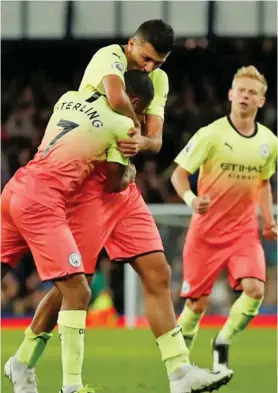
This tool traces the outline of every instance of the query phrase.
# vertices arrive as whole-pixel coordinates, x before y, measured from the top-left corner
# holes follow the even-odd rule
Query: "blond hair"
[[[262,93],[264,96],[268,88],[268,85],[266,79],[263,74],[260,73],[257,69],[257,68],[251,65],[246,67],[241,67],[241,68],[237,70],[236,74],[234,75],[233,82],[237,79],[240,78],[244,78],[244,77],[252,79],[259,81],[262,85]]]

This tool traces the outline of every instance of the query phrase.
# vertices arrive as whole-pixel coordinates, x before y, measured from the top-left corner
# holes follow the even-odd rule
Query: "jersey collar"
[[[229,114],[227,117],[227,119],[230,125],[238,134],[244,138],[251,138],[255,136],[257,134],[258,130],[258,125],[256,121],[255,123],[255,129],[253,134],[246,136],[248,135],[243,135],[235,126],[232,122]]]

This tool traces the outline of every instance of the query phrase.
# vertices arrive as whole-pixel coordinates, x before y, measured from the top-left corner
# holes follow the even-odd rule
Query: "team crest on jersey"
[[[112,67],[117,69],[121,72],[124,73],[124,67],[122,63],[118,62],[114,62],[112,65]]]
[[[187,155],[191,152],[193,148],[193,144],[190,142],[184,147],[183,152],[186,156]]]
[[[187,281],[183,281],[182,290],[182,294],[186,294],[189,293],[191,288],[190,285]]]
[[[76,267],[76,268],[81,266],[81,259],[80,255],[74,252],[69,255],[69,264],[74,267]]]
[[[260,154],[264,157],[268,157],[270,153],[270,148],[268,144],[261,144],[259,150],[260,150]]]

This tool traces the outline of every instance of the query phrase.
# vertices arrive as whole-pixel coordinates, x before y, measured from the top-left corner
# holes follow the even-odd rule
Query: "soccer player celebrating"
[[[82,256],[87,275],[94,274],[97,255],[104,245],[111,260],[129,262],[138,274],[143,286],[147,318],[154,334],[169,376],[171,393],[184,393],[212,391],[228,381],[233,372],[229,371],[215,373],[194,367],[190,364],[187,350],[180,328],[176,326],[176,320],[170,293],[170,269],[164,254],[162,242],[153,218],[135,184],[131,183],[124,192],[117,194],[106,194],[107,167],[99,166],[92,176],[88,177],[80,190],[68,204],[68,220]],[[135,33],[126,46],[113,45],[100,49],[93,57],[86,70],[80,86],[80,91],[104,93],[112,109],[132,119],[137,132],[129,139],[125,138],[118,140],[118,149],[125,156],[133,156],[139,151],[149,150],[157,153],[161,148],[164,108],[168,92],[168,79],[166,74],[158,68],[166,59],[173,47],[174,41],[174,33],[172,28],[161,20],[151,20],[142,24]],[[124,75],[127,69],[135,69],[147,72],[154,85],[154,97],[146,111],[139,114],[145,114],[145,125],[141,135],[138,112],[136,115],[125,90]],[[55,325],[61,301],[60,293],[54,288],[48,294],[38,308],[30,329],[36,336],[45,331],[50,332]]]
[[[228,359],[229,346],[234,335],[246,328],[249,322],[258,314],[264,295],[264,283],[266,278],[264,254],[258,235],[257,205],[259,205],[263,221],[263,235],[269,239],[277,239],[277,229],[272,212],[272,197],[269,179],[274,174],[277,154],[277,139],[269,129],[255,121],[258,110],[264,105],[267,82],[254,66],[240,68],[235,75],[228,95],[231,103],[231,112],[229,116],[222,118],[199,130],[188,143],[175,160],[178,165],[172,176],[172,182],[179,196],[192,208],[194,212],[187,235],[183,253],[184,280],[181,293],[182,297],[187,299],[184,309],[178,321],[189,349],[199,329],[199,323],[206,309],[214,282],[221,271],[227,267],[231,288],[243,291],[232,307],[228,319],[213,342],[214,370],[224,370],[229,368]],[[199,168],[198,196],[194,195],[190,189],[188,177]]]
[[[1,256],[2,266],[14,266],[29,247],[34,257],[41,280],[53,280],[57,289],[61,295],[58,318],[59,333],[62,351],[63,385],[60,393],[87,393],[95,391],[87,387],[83,388],[81,375],[84,352],[84,337],[87,309],[91,296],[79,250],[68,224],[66,214],[66,206],[68,199],[78,188],[93,169],[97,161],[108,160],[108,171],[111,166],[113,177],[118,176],[120,189],[133,179],[134,175],[133,171],[122,179],[128,160],[121,155],[115,147],[117,138],[126,137],[133,126],[132,120],[111,110],[105,97],[98,93],[82,92],[67,92],[59,100],[50,119],[41,144],[35,157],[24,167],[18,170],[6,186],[2,194],[1,213],[2,218],[1,243]],[[43,350],[50,335],[45,331],[36,336],[31,329],[27,329],[25,339],[14,357],[10,358],[5,367],[5,373],[13,384],[15,393],[37,393],[36,381],[32,368],[38,356]],[[126,84],[132,88],[134,107],[141,111],[150,103],[154,95],[153,85],[147,74],[139,71],[131,71],[125,74]],[[120,167],[121,177],[115,169],[115,165]],[[134,73],[136,82],[134,87]]]

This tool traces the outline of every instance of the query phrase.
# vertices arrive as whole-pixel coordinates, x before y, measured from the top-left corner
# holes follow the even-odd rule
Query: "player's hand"
[[[199,214],[204,214],[209,210],[211,201],[209,196],[203,195],[205,196],[200,196],[195,198],[192,203],[192,207],[195,212]]]
[[[269,240],[277,240],[277,227],[276,223],[273,223],[269,225],[264,225],[262,235],[263,233],[264,238],[268,239]]]
[[[145,144],[145,139],[141,134],[141,132],[139,132],[139,128],[132,128],[129,132],[129,134],[130,138],[117,139],[117,143],[118,149],[124,157],[130,157],[135,156],[139,151],[144,150]]]

